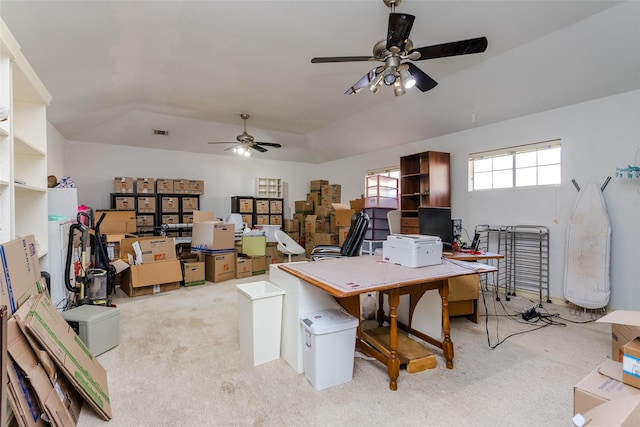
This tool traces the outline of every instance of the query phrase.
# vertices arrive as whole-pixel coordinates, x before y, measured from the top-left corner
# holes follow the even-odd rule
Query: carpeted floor
[[[482,315],[478,325],[464,318],[451,319],[455,354],[455,369],[447,370],[439,349],[431,348],[437,356],[437,368],[411,374],[401,369],[397,392],[389,390],[386,370],[381,363],[356,357],[352,382],[317,392],[302,374],[298,374],[282,359],[253,367],[239,348],[236,284],[268,279],[268,275],[249,278],[202,285],[149,296],[129,298],[118,289],[114,301],[120,309],[120,345],[98,357],[107,370],[113,418],[110,422],[103,421],[85,403],[78,425],[82,427],[99,426],[366,426],[374,424],[392,426],[568,426],[573,415],[573,386],[610,355],[610,325],[591,322],[589,316],[573,316],[567,307],[546,304],[537,311],[558,314],[549,325],[542,321],[527,323],[520,316],[508,317],[535,304],[518,296],[497,302],[493,293],[485,291],[486,306],[480,301]]]

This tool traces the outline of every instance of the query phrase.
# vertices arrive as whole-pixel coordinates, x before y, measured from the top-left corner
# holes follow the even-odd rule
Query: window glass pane
[[[490,158],[477,160],[474,163],[474,171],[477,172],[482,172],[491,171],[492,169],[492,161],[491,157]]]
[[[538,168],[538,185],[547,185],[560,184],[561,180],[561,170],[560,165],[550,165],[548,166],[543,166]]]
[[[508,155],[502,156],[498,156],[493,158],[493,169],[496,170],[506,169],[510,169],[514,166],[513,165],[512,155]]]
[[[538,165],[559,164],[561,159],[560,153],[560,147],[554,147],[554,148],[539,150],[538,153]]]
[[[538,168],[533,167],[525,168],[516,169],[516,187],[527,186],[535,186],[537,182],[536,177],[536,169]]]
[[[511,169],[508,170],[494,171],[493,176],[493,188],[509,188],[513,187],[513,173]]]
[[[536,151],[529,151],[531,152],[520,153],[516,154],[516,168],[528,167],[536,165]]]
[[[481,172],[474,174],[474,183],[473,188],[477,190],[480,189],[488,189],[492,188],[492,172]]]

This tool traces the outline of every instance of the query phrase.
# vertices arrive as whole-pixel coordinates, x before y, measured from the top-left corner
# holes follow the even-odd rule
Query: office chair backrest
[[[342,246],[340,252],[341,256],[358,256],[361,248],[364,237],[369,225],[370,219],[368,215],[362,212],[357,212],[352,216],[350,229]]]
[[[388,225],[390,234],[400,234],[401,226],[401,210],[389,210],[387,214]]]

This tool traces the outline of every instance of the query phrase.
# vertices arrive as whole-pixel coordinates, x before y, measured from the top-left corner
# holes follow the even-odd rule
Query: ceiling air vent
[[[155,135],[159,135],[168,136],[169,132],[168,130],[154,129],[153,130],[153,134]]]

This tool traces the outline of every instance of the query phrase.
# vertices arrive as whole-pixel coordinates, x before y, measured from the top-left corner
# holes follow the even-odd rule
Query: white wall
[[[73,141],[68,141],[66,150],[65,173],[72,177],[78,189],[78,202],[96,209],[110,208],[110,195],[113,191],[113,178],[120,176],[205,180],[205,194],[200,197],[200,210],[214,211],[215,217],[222,218],[231,212],[231,196],[250,196],[255,194],[257,177],[280,178],[285,182],[283,195],[291,207],[294,200],[304,199],[315,170],[315,165],[299,163],[262,160],[256,157],[246,158],[188,153],[176,151],[148,149],[124,146],[95,144]],[[286,218],[291,218],[292,212],[291,208],[284,213]]]
[[[471,236],[477,224],[504,225],[543,225],[550,229],[550,293],[553,298],[564,299],[563,278],[566,227],[578,192],[570,181],[574,178],[580,186],[591,180],[601,185],[609,175],[613,177],[603,193],[612,225],[611,274],[611,292],[610,308],[640,310],[640,281],[634,265],[637,260],[637,244],[640,240],[640,225],[637,218],[640,211],[640,182],[615,178],[615,168],[634,164],[636,150],[640,149],[640,90],[536,114],[445,136],[320,165],[319,174],[327,176],[333,181],[342,183],[343,195],[351,198],[361,193],[364,174],[366,170],[389,165],[391,159],[404,155],[429,150],[451,152],[452,215],[462,219],[464,227]],[[559,187],[529,188],[475,192],[467,192],[467,161],[469,153],[547,140],[556,138],[562,139],[562,183]]]
[[[205,179],[205,195],[201,197],[202,209],[213,210],[219,218],[230,212],[230,196],[253,194],[256,176],[282,178],[286,184],[285,196],[289,209],[285,217],[290,217],[294,201],[304,199],[311,179],[325,179],[342,185],[342,200],[346,201],[360,196],[364,191],[364,175],[367,170],[398,164],[400,156],[428,150],[451,152],[452,170],[452,216],[462,219],[464,227],[470,235],[478,224],[503,225],[541,225],[550,228],[550,293],[553,298],[563,299],[564,244],[567,224],[577,193],[570,180],[575,179],[581,186],[590,180],[602,184],[607,176],[614,176],[615,168],[634,164],[635,151],[640,149],[640,90],[545,112],[470,130],[336,161],[315,165],[186,153],[74,142],[68,142],[64,173],[74,179],[78,187],[79,201],[95,208],[108,207],[113,176],[200,179]],[[488,191],[469,193],[467,189],[467,159],[469,153],[546,140],[562,139],[562,185],[555,187]],[[639,282],[634,266],[637,256],[636,242],[640,242],[640,227],[637,220],[640,206],[639,183],[613,177],[604,192],[613,230],[611,257],[611,309],[640,309]]]
[[[65,176],[65,165],[66,143],[65,139],[51,123],[47,122],[47,175],[54,175],[59,180]]]

